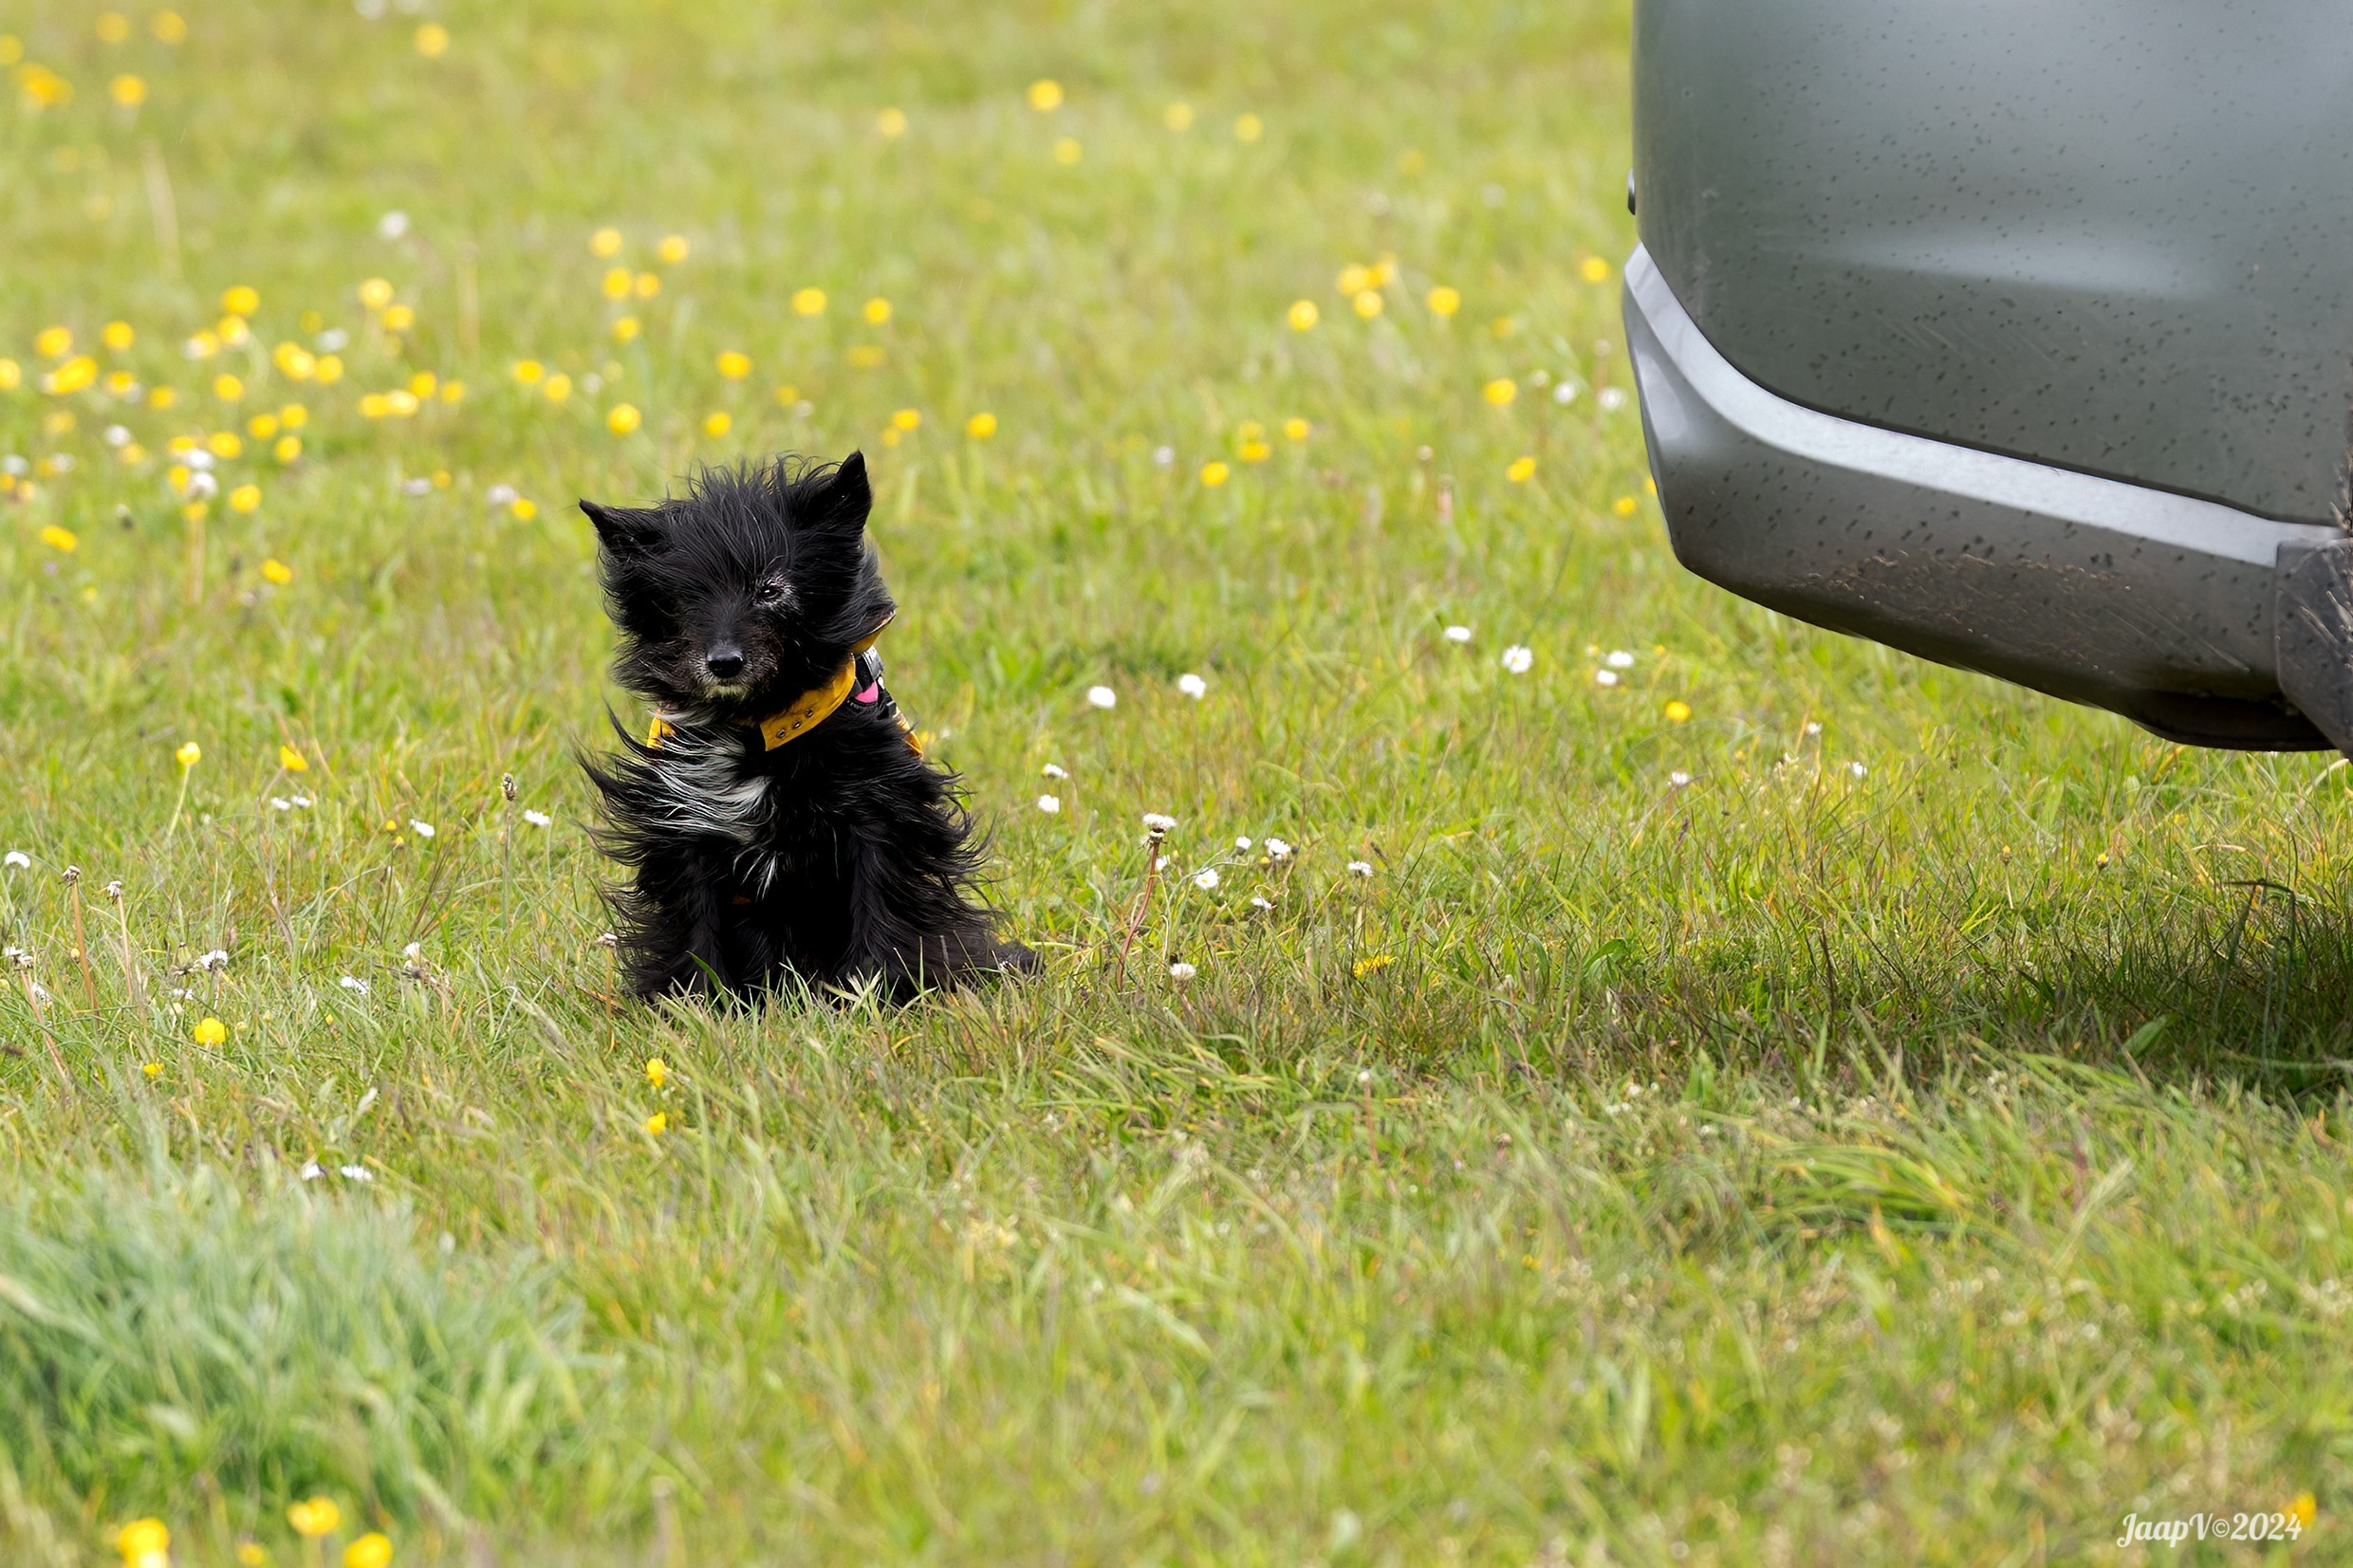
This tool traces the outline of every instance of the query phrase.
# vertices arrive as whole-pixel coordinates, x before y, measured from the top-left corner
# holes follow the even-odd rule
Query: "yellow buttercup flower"
[[[545,375],[545,367],[539,360],[527,359],[514,362],[510,373],[517,382],[528,385],[541,381]]]
[[[1611,275],[1611,265],[1600,256],[1587,256],[1579,265],[1579,275],[1586,282],[1596,284],[1607,281]]]
[[[918,410],[912,408],[900,408],[892,415],[892,425],[902,432],[913,432],[920,426],[922,415]]]
[[[1311,428],[1309,422],[1303,417],[1292,416],[1284,422],[1283,430],[1287,438],[1295,443],[1306,441],[1310,434]]]
[[[607,414],[605,422],[609,431],[616,435],[625,435],[637,430],[641,422],[640,413],[634,405],[624,402],[614,406]]]
[[[243,440],[233,431],[220,431],[212,434],[205,443],[206,448],[216,457],[222,459],[234,459],[242,454],[244,448]]]
[[[1357,978],[1364,978],[1388,967],[1394,962],[1393,955],[1376,953],[1358,961],[1354,966],[1354,973]]]
[[[228,503],[232,509],[240,513],[250,513],[257,509],[261,503],[262,493],[258,486],[250,483],[233,488],[228,495]]]
[[[159,1076],[163,1070],[163,1064],[157,1061],[142,1062],[141,1071],[147,1078],[152,1079]],[[138,1562],[140,1559],[126,1551],[126,1563]]]
[[[128,37],[130,28],[129,19],[118,11],[108,10],[101,13],[95,20],[94,30],[97,37],[102,42],[109,44],[120,43]]]
[[[622,316],[613,322],[611,331],[616,341],[625,343],[634,341],[639,334],[642,324],[636,316]]]
[[[247,1540],[240,1543],[235,1549],[234,1558],[240,1568],[269,1568],[271,1559],[268,1550],[256,1541]]]
[[[120,352],[132,347],[136,338],[135,331],[128,323],[118,320],[108,323],[102,330],[102,341],[108,349]]]
[[[663,238],[658,245],[657,253],[663,264],[675,266],[683,263],[690,255],[690,243],[685,236],[674,233]]]
[[[278,760],[281,767],[289,772],[306,772],[308,766],[307,759],[302,752],[289,746],[282,745],[279,749]]]
[[[529,521],[536,517],[538,509],[534,502],[527,498],[518,497],[510,507],[510,514],[520,521]]]
[[[187,23],[177,12],[168,9],[157,13],[151,23],[152,33],[159,41],[167,45],[176,45],[184,41],[187,35]]]
[[[34,340],[35,350],[46,358],[60,359],[70,353],[73,343],[73,335],[69,329],[62,325],[53,325],[39,331]]]
[[[380,1532],[371,1532],[360,1537],[345,1548],[343,1558],[344,1568],[387,1568],[393,1559],[393,1547],[388,1538]]]
[[[249,318],[257,312],[260,302],[259,292],[250,286],[233,286],[225,291],[220,302],[226,313]]]
[[[303,451],[303,444],[300,437],[290,434],[281,435],[272,448],[272,456],[282,464],[289,464],[299,459]]]
[[[796,314],[814,317],[823,313],[826,304],[826,294],[821,289],[810,286],[799,289],[791,296],[791,305]]]
[[[599,257],[610,257],[619,253],[623,244],[623,237],[618,229],[607,227],[597,230],[590,238],[589,247],[593,254]]]
[[[1508,378],[1499,378],[1487,382],[1482,390],[1482,396],[1490,404],[1499,407],[1507,406],[1514,400],[1517,395],[1517,382]]]
[[[362,305],[371,310],[380,310],[392,302],[395,290],[389,281],[380,277],[366,280],[359,286],[358,296]]]
[[[1356,294],[1352,301],[1352,308],[1360,318],[1369,320],[1381,314],[1384,307],[1384,298],[1377,291],[1369,288]]]
[[[227,1033],[226,1025],[217,1017],[208,1016],[195,1024],[191,1036],[196,1043],[208,1046],[217,1045],[225,1041]]]
[[[886,357],[883,350],[877,344],[855,344],[845,351],[845,360],[852,366],[863,369],[878,368],[883,364]]]
[[[1671,699],[1663,707],[1664,716],[1671,722],[1679,724],[1687,721],[1693,716],[1693,710],[1687,703],[1679,699]]]
[[[966,421],[966,429],[969,435],[976,439],[988,439],[995,434],[998,427],[997,417],[991,413],[984,411],[973,415]]]
[[[1374,286],[1376,280],[1372,270],[1359,264],[1350,263],[1341,270],[1336,279],[1336,290],[1344,296],[1352,297]]]
[[[124,73],[114,76],[109,84],[109,98],[118,105],[127,108],[137,107],[144,101],[148,91],[146,82],[137,74]]]
[[[1229,466],[1221,461],[1213,461],[1204,465],[1199,471],[1199,480],[1204,487],[1214,488],[1225,484],[1232,473]]]
[[[658,275],[649,271],[641,271],[636,275],[633,281],[634,293],[639,298],[653,298],[660,292],[661,281]]]
[[[176,761],[184,768],[192,768],[200,762],[202,755],[201,748],[197,742],[190,741],[180,746],[175,752]]]
[[[22,368],[18,361],[11,359],[0,359],[0,390],[13,390],[21,384],[22,377]]]
[[[664,1086],[668,1074],[666,1062],[658,1056],[647,1060],[644,1065],[645,1076],[651,1085],[658,1090]]]
[[[1536,459],[1531,455],[1523,455],[1509,465],[1506,471],[1507,479],[1514,483],[1522,483],[1531,478],[1536,470]]]
[[[1301,299],[1294,302],[1287,311],[1286,320],[1291,329],[1298,332],[1305,332],[1313,328],[1320,321],[1320,310],[1313,301]]]
[[[602,293],[609,299],[618,301],[628,297],[632,288],[633,275],[630,269],[624,267],[617,267],[610,269],[604,274],[602,284]]]
[[[290,1505],[287,1510],[288,1522],[298,1534],[307,1539],[315,1539],[332,1533],[341,1522],[340,1509],[332,1500],[323,1496],[315,1497]]]
[[[439,384],[437,377],[433,372],[418,372],[411,378],[408,389],[412,395],[421,400],[433,396]]]
[[[38,536],[42,543],[63,553],[72,553],[78,546],[78,538],[72,531],[53,524],[43,526]]]
[[[326,354],[319,357],[316,362],[315,379],[323,384],[333,384],[342,378],[344,367],[341,358],[334,354]]]
[[[722,377],[731,379],[740,379],[749,376],[752,368],[752,362],[749,356],[739,351],[730,350],[718,354],[716,360],[716,369]]]
[[[402,304],[387,305],[382,311],[381,323],[386,331],[392,333],[405,333],[414,326],[415,313],[413,306]]]
[[[1163,112],[1163,123],[1172,131],[1182,133],[1189,129],[1195,121],[1195,112],[1189,103],[1179,101],[1171,102]]]
[[[908,126],[908,117],[900,110],[895,107],[886,107],[878,114],[876,121],[877,130],[887,139],[895,139],[905,133]]]
[[[170,1538],[168,1527],[158,1519],[145,1518],[127,1524],[118,1533],[115,1544],[124,1560],[125,1568],[168,1568]],[[160,1063],[148,1063],[143,1069],[151,1078],[160,1072]]]
[[[1052,156],[1057,162],[1066,167],[1075,165],[1083,160],[1084,151],[1082,143],[1075,138],[1065,137],[1056,140],[1052,148]]]
[[[562,402],[567,399],[574,386],[568,375],[559,373],[547,377],[542,385],[542,393],[549,401]]]
[[[890,321],[893,311],[891,304],[887,299],[878,296],[867,300],[862,307],[862,315],[867,323],[880,325]]]
[[[280,422],[274,414],[264,413],[251,416],[247,423],[248,434],[257,440],[268,440],[277,434]]]
[[[229,374],[224,374],[215,378],[213,386],[213,394],[222,400],[232,402],[240,400],[244,395],[245,389],[244,384],[238,377]]]
[[[1425,304],[1433,313],[1442,318],[1450,318],[1459,310],[1461,303],[1460,293],[1453,287],[1441,285],[1432,287],[1425,296]]]
[[[44,390],[55,396],[63,396],[77,392],[91,385],[97,378],[96,361],[87,356],[77,356],[68,360],[44,378]]]
[[[451,42],[451,36],[447,28],[437,23],[426,23],[416,29],[413,41],[417,53],[427,59],[435,59],[446,53]]]
[[[290,566],[274,557],[265,559],[260,569],[265,579],[273,584],[283,586],[291,582],[294,574]],[[280,754],[282,765],[295,771],[304,770],[307,766],[301,753],[282,746]]]
[[[715,411],[707,416],[702,423],[702,430],[707,436],[715,438],[725,436],[732,429],[732,415],[724,411]]]
[[[1638,508],[1636,498],[1630,495],[1624,495],[1617,498],[1612,504],[1612,509],[1615,514],[1621,517],[1632,516]]]
[[[645,1119],[643,1126],[646,1133],[656,1135],[665,1133],[668,1127],[668,1117],[665,1112],[656,1112]]]
[[[1233,125],[1233,132],[1237,140],[1246,143],[1254,143],[1261,138],[1264,129],[1263,120],[1255,114],[1246,113],[1237,117]]]
[[[1032,83],[1027,92],[1027,101],[1033,110],[1042,113],[1053,111],[1061,105],[1065,98],[1064,90],[1059,83],[1050,79],[1041,79]]]

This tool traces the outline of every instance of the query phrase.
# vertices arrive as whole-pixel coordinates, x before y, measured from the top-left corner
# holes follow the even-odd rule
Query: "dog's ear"
[[[817,487],[802,500],[800,520],[806,524],[854,534],[863,528],[871,510],[872,495],[862,452],[854,452],[821,480]]]
[[[659,542],[660,531],[656,513],[637,508],[609,507],[582,498],[578,504],[583,512],[592,521],[605,548],[616,556],[643,553]]]

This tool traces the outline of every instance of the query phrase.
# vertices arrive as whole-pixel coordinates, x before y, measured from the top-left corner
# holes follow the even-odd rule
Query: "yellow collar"
[[[856,682],[859,656],[872,649],[889,623],[887,618],[883,624],[853,647],[850,656],[826,685],[809,691],[780,710],[760,721],[757,727],[767,750],[774,750],[800,737],[833,714],[850,695]],[[673,731],[673,726],[658,714],[652,722],[645,745],[658,747],[662,738]]]

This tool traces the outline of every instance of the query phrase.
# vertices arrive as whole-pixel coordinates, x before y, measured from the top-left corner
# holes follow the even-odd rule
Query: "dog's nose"
[[[741,650],[731,644],[722,644],[713,648],[706,655],[706,667],[713,677],[724,681],[732,680],[741,673],[746,664]]]

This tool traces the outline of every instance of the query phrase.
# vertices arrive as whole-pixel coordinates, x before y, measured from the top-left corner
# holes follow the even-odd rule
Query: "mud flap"
[[[2288,544],[2279,550],[2274,625],[2275,656],[2282,693],[2342,752],[2353,757],[2353,536],[2320,544]]]

